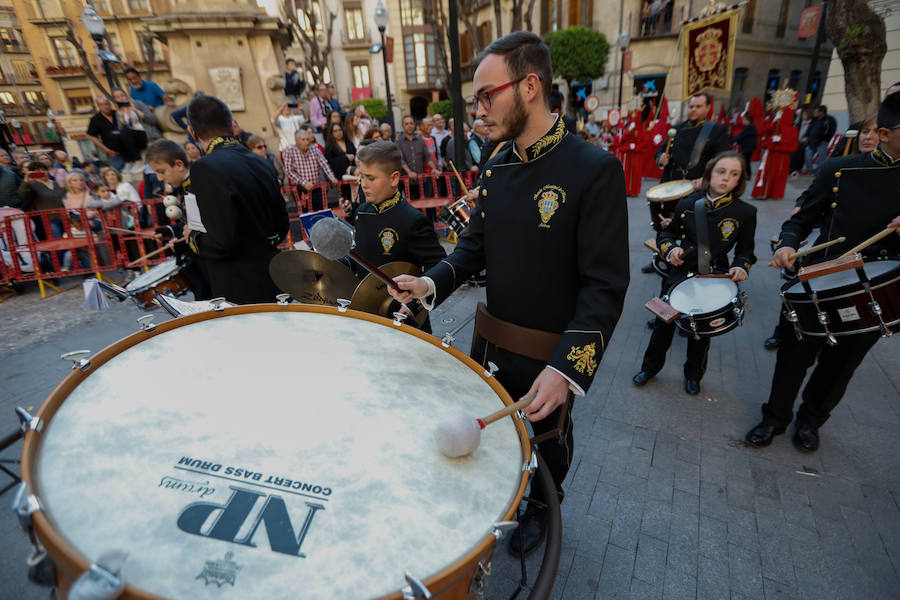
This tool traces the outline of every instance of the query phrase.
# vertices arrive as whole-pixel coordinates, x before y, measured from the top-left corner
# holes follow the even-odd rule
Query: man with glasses
[[[819,244],[844,236],[846,241],[805,257],[804,262],[808,265],[836,258],[887,227],[896,227],[895,232],[862,250],[865,257],[896,256],[900,254],[900,91],[886,97],[878,111],[877,122],[880,145],[871,152],[827,160],[813,183],[804,193],[805,199],[797,212],[783,224],[778,247],[772,259],[773,265],[779,268],[793,267],[795,260],[791,257],[814,228],[820,226]],[[777,331],[779,346],[769,399],[762,407],[762,421],[746,434],[746,441],[757,447],[769,446],[775,435],[782,434],[793,419],[795,424],[793,443],[801,451],[814,452],[819,446],[819,430],[842,398],[855,371],[881,334],[877,331],[840,336],[836,345],[829,345],[825,337],[804,336],[797,341],[792,324],[782,315]],[[808,369],[815,363],[815,367],[802,394],[803,400],[794,419],[793,406]],[[849,321],[854,319],[852,314],[842,315]]]
[[[629,279],[625,184],[621,165],[612,155],[566,132],[563,121],[549,110],[552,73],[549,49],[536,34],[519,31],[496,40],[479,55],[474,80],[476,116],[484,122],[491,140],[511,140],[485,165],[468,232],[461,237],[454,252],[422,277],[400,276],[395,279],[404,292],[395,295],[404,302],[420,297],[428,309],[441,302],[471,277],[487,267],[487,307],[479,305],[472,356],[487,366],[489,360],[498,366],[497,378],[515,399],[533,393],[534,399],[525,411],[559,495],[572,458],[573,442],[570,412],[574,395],[583,395],[588,390],[621,312]],[[545,511],[542,491],[533,485],[529,505],[517,534],[511,536],[510,551],[515,555],[527,554],[539,546],[544,536]]]

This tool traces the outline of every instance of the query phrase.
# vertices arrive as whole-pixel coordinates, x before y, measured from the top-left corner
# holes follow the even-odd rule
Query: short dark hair
[[[288,63],[292,63],[296,64],[296,60],[292,58],[287,58],[286,60],[286,64]]]
[[[707,106],[710,106],[712,102],[712,98],[710,94],[702,92],[701,93],[697,93],[691,96],[691,98],[702,98],[704,99]]]
[[[151,143],[147,149],[145,155],[145,160],[148,164],[155,162],[162,162],[168,165],[173,166],[176,160],[180,160],[186,167],[189,163],[189,161],[186,153],[182,146],[175,142],[167,139],[160,139]]]
[[[552,112],[558,109],[561,110],[564,102],[564,97],[562,93],[555,90],[551,92],[549,99],[549,107]]]
[[[192,99],[187,108],[187,119],[189,124],[194,131],[194,138],[207,139],[217,136],[231,135],[233,118],[230,109],[219,99],[210,95],[202,95]]]
[[[485,57],[491,54],[499,55],[504,57],[504,62],[512,79],[524,78],[530,73],[535,73],[541,81],[545,103],[549,104],[552,81],[552,65],[549,47],[534,33],[526,31],[516,31],[497,39],[479,53],[475,60],[476,68]]]
[[[702,185],[701,189],[705,192],[709,191],[712,172],[716,164],[723,159],[732,158],[737,159],[741,165],[742,173],[737,185],[732,191],[732,196],[737,199],[744,193],[749,175],[748,167],[743,155],[739,152],[732,150],[727,150],[716,155],[707,162],[702,179]]]
[[[25,168],[30,171],[39,170],[48,171],[48,167],[41,162],[37,160],[31,160],[26,164]]]
[[[751,125],[754,121],[752,115],[748,112],[741,114],[741,119],[746,119]]]
[[[370,164],[388,174],[398,171],[402,171],[402,155],[398,147],[395,143],[381,140],[368,144],[359,149],[357,153],[357,160],[359,163]]]
[[[139,72],[133,67],[128,67],[124,70],[123,74],[134,73],[140,76]]]
[[[827,114],[828,110],[826,105],[822,104],[816,108],[816,111],[821,111]]]

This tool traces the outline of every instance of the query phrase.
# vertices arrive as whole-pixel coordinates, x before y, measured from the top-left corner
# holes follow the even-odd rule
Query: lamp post
[[[388,70],[385,41],[385,32],[388,22],[388,12],[384,5],[382,0],[379,0],[374,13],[374,21],[380,33],[381,39],[381,50],[383,57],[383,63],[387,100],[387,111],[386,122],[391,125],[392,130],[395,129]]]
[[[108,84],[110,88],[117,87],[116,79],[111,65],[122,62],[113,52],[105,48],[105,42],[106,32],[105,25],[101,17],[97,13],[91,4],[86,4],[81,16],[82,23],[97,45],[98,53],[103,65]]]
[[[630,36],[627,31],[623,30],[617,40],[617,45],[619,46],[621,53],[619,76],[618,105],[621,112],[622,106],[623,85],[624,79],[624,70],[625,54],[630,43]]]

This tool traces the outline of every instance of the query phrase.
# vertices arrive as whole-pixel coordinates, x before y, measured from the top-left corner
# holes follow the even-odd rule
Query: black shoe
[[[653,318],[647,321],[647,328],[653,330],[655,326],[656,318]]]
[[[785,427],[776,427],[764,421],[762,421],[745,435],[745,439],[749,444],[758,447],[765,447],[770,445],[775,435],[779,435],[785,432]]]
[[[654,273],[656,272],[651,262],[641,267],[641,272],[645,274],[649,274]]]
[[[765,349],[770,350],[774,350],[778,349],[780,342],[779,338],[775,336],[766,339],[764,343]]]
[[[687,394],[691,395],[695,395],[699,394],[700,390],[700,385],[698,380],[694,380],[686,377],[684,381],[684,389]]]
[[[802,451],[809,452],[813,452],[817,450],[819,446],[819,438],[817,428],[802,424],[796,424],[795,428],[795,432],[792,438],[793,443],[796,448]]]
[[[526,510],[525,514],[517,529],[511,533],[508,549],[509,553],[514,557],[527,556],[543,543],[545,535],[545,518],[543,512],[538,510]]]
[[[656,375],[645,371],[640,371],[632,378],[633,384],[638,387],[642,387],[651,379]]]

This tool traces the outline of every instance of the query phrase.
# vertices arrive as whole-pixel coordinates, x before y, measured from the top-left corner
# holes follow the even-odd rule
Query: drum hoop
[[[694,191],[692,182],[689,180],[684,179],[680,180],[674,180],[656,185],[647,190],[646,195],[648,201],[653,202],[665,202],[685,197]],[[687,183],[692,185],[691,189],[679,194],[673,194],[663,197],[651,197],[651,193],[657,189],[666,186],[671,186],[676,183],[682,184]]]
[[[864,333],[876,332],[881,330],[881,326],[880,325],[871,326],[860,329],[856,329],[844,331],[830,331],[831,335],[837,337],[853,335]],[[808,331],[800,327],[800,323],[798,323],[798,327],[802,334],[814,337],[825,337],[829,334],[823,331]],[[891,327],[900,324],[900,318],[899,318],[889,322],[885,322],[885,326],[890,328]]]
[[[140,294],[154,288],[157,284],[166,279],[168,279],[180,273],[183,267],[175,262],[171,263],[175,268],[166,273],[164,277],[162,276],[154,280],[139,288],[135,288],[129,289],[126,284],[125,290],[134,295]],[[137,279],[150,271],[149,269],[134,279]],[[165,263],[160,263],[160,265],[165,265],[169,263],[169,260]],[[177,259],[170,259],[170,261],[174,261]]]
[[[731,301],[710,311],[702,313],[693,313],[691,316],[696,320],[712,317],[723,311],[730,310],[733,305],[733,301]],[[697,274],[691,274],[680,279],[671,285],[666,292],[666,296],[670,297],[672,292],[681,284],[689,280],[696,278]],[[733,298],[739,298],[741,291],[739,284],[729,279],[720,278],[722,279],[711,279],[711,281],[727,281],[733,284],[736,292]],[[684,313],[679,319],[688,319],[687,313]]]
[[[100,366],[139,343],[168,331],[198,322],[232,315],[289,311],[340,315],[403,330],[449,353],[470,368],[488,384],[506,406],[515,402],[494,376],[485,376],[483,366],[455,347],[445,347],[438,338],[405,324],[395,325],[390,319],[350,309],[342,313],[335,307],[319,305],[300,305],[252,304],[230,307],[218,312],[211,311],[177,318],[161,323],[151,332],[141,330],[111,344],[90,358],[91,366],[89,371],[74,370],[54,389],[35,414],[48,427],[55,414],[74,389]],[[89,562],[71,547],[61,533],[57,532],[42,508],[31,515],[36,535],[64,574],[73,581],[90,567]],[[466,554],[422,582],[433,592],[444,589],[458,579],[458,569],[477,563],[482,556],[489,556],[496,541],[487,523],[485,536]],[[41,495],[33,475],[41,439],[40,432],[28,431],[23,442],[20,470],[22,480],[29,485],[29,492],[40,499]],[[523,471],[513,501],[499,520],[508,521],[512,519],[523,497],[528,481],[527,471]],[[523,420],[513,419],[520,443],[523,465],[531,459],[530,440]],[[159,596],[126,584],[122,599],[165,600]],[[378,599],[383,600],[400,598],[402,594],[398,591]]]
[[[821,290],[815,290],[819,297],[820,301],[828,301],[842,299],[866,293],[860,281],[854,283]],[[900,280],[900,267],[885,272],[869,280],[870,289],[873,291],[894,283]],[[812,301],[801,286],[802,292],[793,292],[787,291],[799,282],[796,278],[782,285],[782,292],[789,301],[799,303],[811,303]],[[835,295],[828,293],[832,291]],[[827,295],[822,296],[823,292]]]

